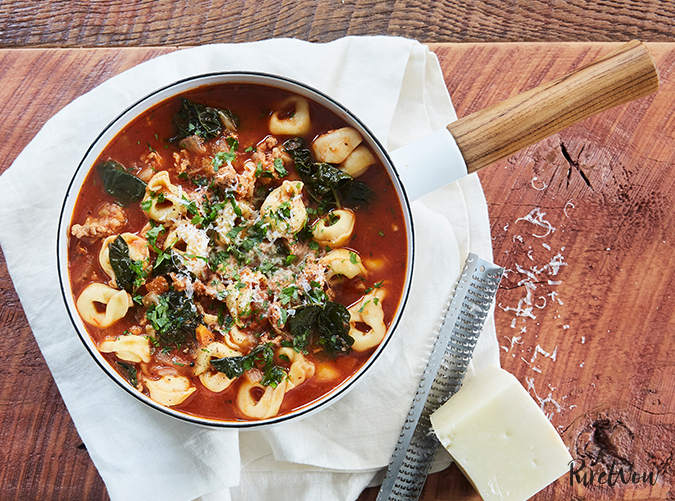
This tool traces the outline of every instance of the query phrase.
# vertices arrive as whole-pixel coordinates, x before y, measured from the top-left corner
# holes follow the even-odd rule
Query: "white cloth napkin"
[[[389,460],[466,255],[470,251],[489,261],[492,257],[487,208],[478,178],[474,174],[413,203],[416,249],[413,283],[408,308],[392,341],[370,372],[349,394],[329,408],[307,418],[261,431],[213,430],[186,424],[145,407],[107,378],[81,344],[69,320],[61,296],[56,267],[56,228],[63,197],[76,166],[99,131],[130,104],[158,87],[187,76],[215,71],[242,70],[269,72],[300,80],[330,95],[354,112],[390,150],[443,126],[456,118],[436,56],[424,46],[412,40],[384,37],[349,37],[326,44],[314,44],[286,38],[246,44],[220,44],[181,50],[146,62],[113,78],[74,101],[50,119],[0,179],[0,240],[15,287],[36,339],[77,428],[114,501],[135,499],[175,501],[204,500],[354,500]],[[474,358],[475,371],[500,360],[492,318],[481,336]],[[438,454],[436,469],[449,465],[449,455]]]

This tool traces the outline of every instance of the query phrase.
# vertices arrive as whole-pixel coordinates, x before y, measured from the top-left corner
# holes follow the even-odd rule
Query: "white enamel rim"
[[[414,236],[412,216],[408,197],[401,181],[386,150],[362,122],[352,113],[327,95],[300,82],[270,74],[251,72],[224,72],[199,75],[174,82],[151,93],[129,107],[110,123],[90,146],[77,168],[66,193],[60,215],[57,238],[57,265],[62,294],[68,314],[80,339],[90,354],[107,375],[128,393],[155,410],[183,421],[208,427],[239,429],[259,429],[304,418],[336,402],[362,380],[386,347],[394,334],[402,316],[409,294],[412,277],[414,254]],[[100,154],[108,144],[129,122],[149,108],[172,97],[197,88],[224,83],[258,84],[275,87],[304,96],[324,106],[342,118],[350,125],[360,131],[365,140],[384,165],[392,180],[402,207],[405,223],[408,252],[406,277],[401,300],[384,339],[360,369],[341,384],[322,397],[290,413],[267,419],[247,421],[224,421],[194,416],[173,408],[161,406],[134,388],[112,368],[93,343],[77,311],[69,280],[67,251],[70,237],[69,232],[75,203],[85,178]]]

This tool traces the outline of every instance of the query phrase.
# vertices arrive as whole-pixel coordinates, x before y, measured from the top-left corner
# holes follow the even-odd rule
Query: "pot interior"
[[[358,118],[328,96],[303,84],[271,75],[254,73],[219,73],[194,77],[174,83],[156,91],[135,103],[111,122],[91,145],[77,168],[65,198],[60,219],[58,237],[58,268],[65,304],[74,326],[85,347],[107,375],[133,396],[156,410],[185,421],[201,425],[230,428],[257,428],[304,417],[335,402],[361,380],[385,348],[392,336],[403,312],[411,280],[414,248],[412,218],[405,191],[385,149]],[[163,405],[130,384],[129,373],[123,375],[111,360],[111,355],[100,351],[101,342],[92,338],[92,326],[83,320],[77,301],[82,294],[74,289],[71,264],[75,239],[72,228],[81,204],[80,195],[85,193],[87,184],[95,174],[91,171],[104,160],[101,156],[137,118],[152,109],[185,93],[207,96],[208,90],[224,84],[246,86],[262,86],[279,90],[285,94],[301,96],[336,115],[348,126],[358,131],[366,145],[374,155],[395,192],[395,197],[400,207],[402,228],[395,228],[403,242],[405,257],[401,260],[404,271],[400,274],[399,295],[393,299],[396,307],[391,307],[385,336],[374,348],[369,350],[359,367],[328,391],[289,411],[274,416],[245,419],[198,415],[183,410],[180,405]],[[389,233],[391,228],[386,228],[379,233]],[[192,256],[186,250],[183,256]],[[359,217],[359,210],[354,213]]]

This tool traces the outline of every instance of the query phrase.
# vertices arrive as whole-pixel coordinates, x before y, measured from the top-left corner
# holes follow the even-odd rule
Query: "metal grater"
[[[467,259],[421,380],[378,495],[376,501],[409,501],[418,499],[436,453],[439,443],[431,428],[430,415],[450,398],[461,386],[478,339],[497,291],[504,269],[470,254]]]

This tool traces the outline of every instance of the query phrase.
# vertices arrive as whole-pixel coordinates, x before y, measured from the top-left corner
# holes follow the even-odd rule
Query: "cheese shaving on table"
[[[547,213],[541,212],[540,208],[535,208],[526,216],[522,218],[518,218],[515,222],[522,221],[526,221],[543,228],[547,230],[544,235],[538,235],[533,233],[533,237],[542,238],[557,230],[551,223],[543,218]]]

